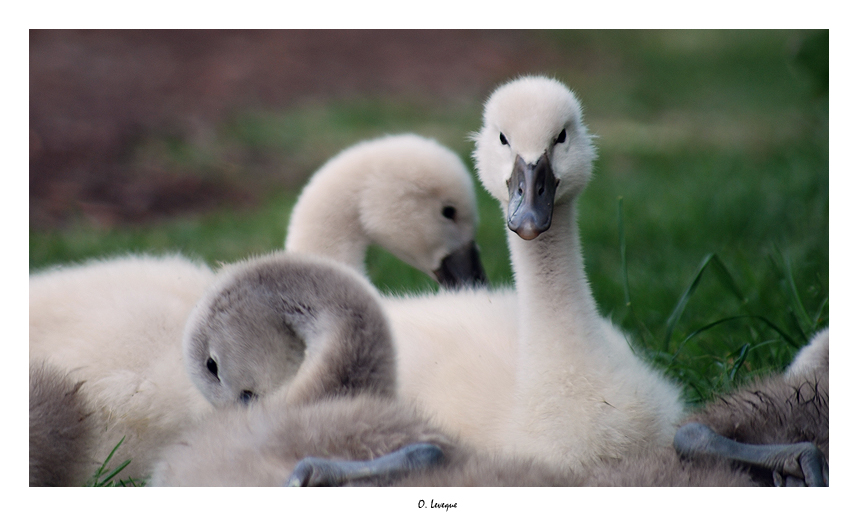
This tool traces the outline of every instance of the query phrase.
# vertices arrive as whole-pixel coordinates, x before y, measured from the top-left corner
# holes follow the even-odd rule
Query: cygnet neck
[[[340,175],[327,174],[316,177],[306,186],[292,212],[287,233],[286,251],[322,255],[349,266],[366,276],[365,259],[370,240],[360,222],[359,207],[360,185],[353,179]]]
[[[574,200],[555,206],[551,227],[533,240],[527,241],[512,232],[507,233],[512,260],[517,294],[519,301],[519,334],[520,350],[528,356],[530,350],[554,346],[561,347],[568,343],[584,343],[590,341],[583,338],[594,331],[594,322],[599,319],[597,308],[587,281],[576,219],[576,204]]]
[[[396,384],[394,352],[388,329],[380,314],[361,315],[350,310],[327,316],[326,325],[330,327],[315,337],[318,342],[314,344],[315,351],[310,353],[296,376],[290,383],[285,398],[292,403],[305,403],[331,397],[367,394],[384,397],[393,397],[396,392]]]

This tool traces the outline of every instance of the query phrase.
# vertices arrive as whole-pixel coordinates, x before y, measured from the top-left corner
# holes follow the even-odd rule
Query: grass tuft
[[[109,472],[107,472],[107,466],[125,439],[124,436],[111,451],[100,467],[99,467],[85,486],[90,487],[141,487],[146,485],[144,480],[130,478],[113,480],[115,477],[130,464],[132,460],[126,460],[117,467]]]

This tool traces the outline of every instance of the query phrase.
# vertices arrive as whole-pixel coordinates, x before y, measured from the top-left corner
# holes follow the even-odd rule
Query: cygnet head
[[[186,325],[183,346],[186,369],[197,387],[212,404],[220,407],[249,402],[285,387],[302,392],[299,398],[362,392],[391,393],[395,390],[393,349],[387,322],[381,311],[379,298],[368,281],[346,266],[323,258],[279,253],[226,266],[191,314]]]
[[[353,254],[348,258],[340,257],[334,250],[339,243],[319,243],[318,222],[323,219],[337,225],[329,213],[339,210],[356,226],[349,237],[354,238],[360,234],[366,241],[380,245],[401,260],[433,277],[444,286],[451,287],[467,284],[485,284],[486,280],[474,239],[478,216],[473,181],[462,161],[455,153],[433,140],[412,134],[404,134],[384,137],[360,143],[341,152],[322,167],[307,186],[294,210],[287,237],[287,250],[317,252],[347,262],[358,261],[362,266],[366,244],[338,254]],[[325,210],[312,210],[311,206],[325,202]],[[324,245],[322,250],[313,249]]]
[[[526,240],[533,239],[550,227],[554,205],[569,202],[579,194],[590,179],[595,152],[587,129],[583,123],[580,104],[572,91],[559,81],[544,77],[530,76],[517,79],[498,87],[485,104],[483,128],[475,136],[476,146],[474,154],[479,177],[485,188],[501,202],[510,229]]]

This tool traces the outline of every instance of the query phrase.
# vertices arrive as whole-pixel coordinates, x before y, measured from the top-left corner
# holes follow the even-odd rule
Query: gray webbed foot
[[[691,458],[705,456],[723,458],[751,466],[764,468],[772,471],[775,486],[828,486],[828,464],[822,452],[811,441],[792,444],[756,445],[740,443],[717,434],[711,428],[699,423],[690,423],[680,428],[675,435],[674,442],[675,450],[682,456]]]
[[[773,480],[775,486],[801,487],[808,486],[817,487],[828,486],[828,464],[824,455],[815,445],[809,442],[804,442],[787,446],[780,453],[779,459],[783,460],[785,467],[781,472],[773,469]]]
[[[334,460],[315,457],[304,458],[298,463],[284,486],[338,486],[351,482],[391,478],[405,475],[409,472],[435,466],[443,460],[444,454],[438,446],[426,443],[411,444],[391,453],[372,460],[362,461]]]

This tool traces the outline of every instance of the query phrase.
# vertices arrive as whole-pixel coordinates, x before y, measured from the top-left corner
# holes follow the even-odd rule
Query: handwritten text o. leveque
[[[418,501],[418,508],[444,508],[446,512],[451,508],[457,508],[457,503],[436,503],[432,498],[428,507],[424,499],[422,499]]]

